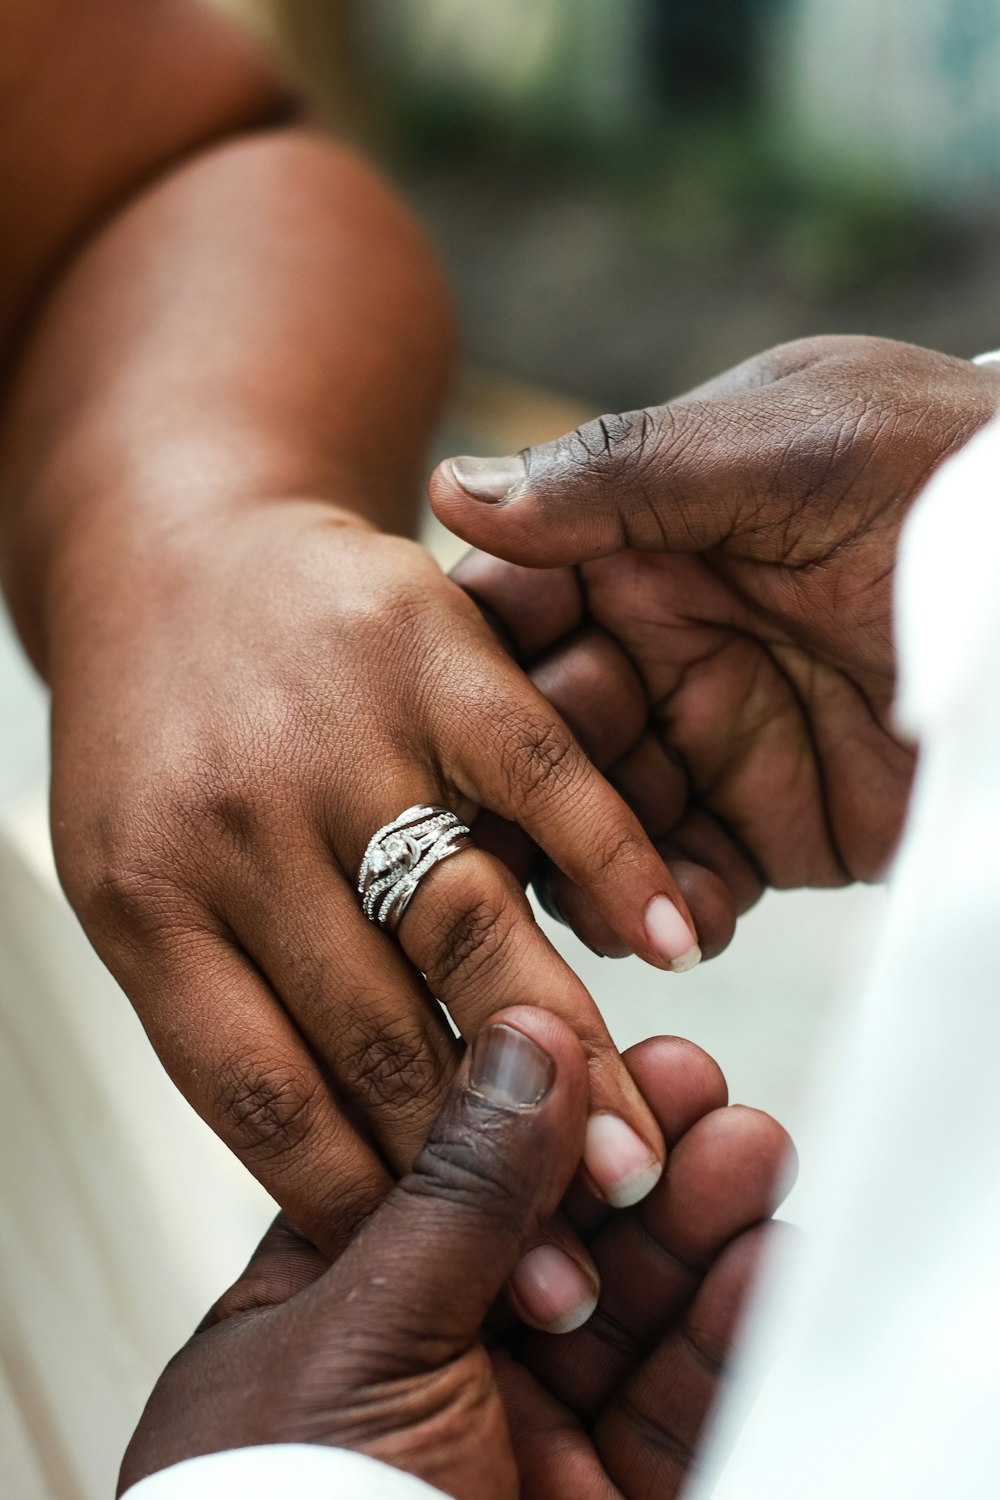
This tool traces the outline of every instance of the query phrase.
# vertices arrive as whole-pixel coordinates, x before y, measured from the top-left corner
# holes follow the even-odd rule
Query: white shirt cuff
[[[441,1492],[410,1475],[365,1456],[344,1449],[302,1444],[284,1444],[237,1449],[190,1459],[143,1479],[127,1491],[127,1500],[291,1500],[398,1500],[441,1500]]]
[[[1000,350],[996,350],[978,355],[973,358],[971,362],[978,365],[1000,363]]]

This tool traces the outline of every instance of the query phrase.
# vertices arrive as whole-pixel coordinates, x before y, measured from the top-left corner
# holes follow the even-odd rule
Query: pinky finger
[[[185,943],[185,955],[155,965],[156,987],[129,986],[146,1030],[168,1072],[196,1110],[283,1208],[294,1226],[328,1256],[336,1257],[392,1184],[385,1166],[340,1110],[310,1050],[273,993],[250,961],[222,935],[205,935],[204,944]]]

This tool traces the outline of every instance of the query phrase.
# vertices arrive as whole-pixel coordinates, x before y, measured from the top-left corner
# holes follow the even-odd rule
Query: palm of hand
[[[524,660],[666,853],[721,875],[739,909],[765,886],[828,885],[880,875],[899,835],[914,759],[892,727],[891,585],[899,533],[907,512],[934,469],[994,415],[1000,387],[997,371],[889,340],[847,337],[797,341],[756,357],[672,404],[597,420],[522,455],[524,477],[500,504],[479,504],[444,464],[431,483],[437,515],[481,550],[461,564],[455,575],[508,631]],[[582,903],[556,878],[556,903],[576,926]],[[627,720],[644,742],[628,750],[622,739]],[[619,738],[602,731],[601,715],[617,724]],[[530,581],[536,568],[548,569],[544,587]]]
[[[624,552],[580,569],[589,620],[616,640],[631,660],[647,693],[650,729],[687,772],[689,805],[671,834],[673,843],[696,858],[713,848],[708,863],[719,863],[724,844],[746,859],[765,884],[782,887],[827,885],[878,877],[892,853],[903,819],[914,759],[891,725],[893,676],[851,646],[862,634],[841,611],[828,633],[821,630],[848,578],[835,559],[804,572],[778,564],[708,556]],[[646,784],[624,788],[652,817],[656,791]]]

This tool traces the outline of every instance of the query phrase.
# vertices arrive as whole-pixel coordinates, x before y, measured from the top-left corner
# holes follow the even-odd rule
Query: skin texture
[[[713,1061],[691,1044],[666,1037],[639,1045],[626,1058],[672,1149],[667,1174],[642,1206],[615,1217],[579,1192],[568,1208],[603,1272],[603,1299],[590,1325],[564,1338],[529,1332],[502,1316],[484,1340],[482,1320],[521,1248],[567,1186],[581,1147],[586,1109],[586,1062],[579,1043],[564,1023],[535,1009],[501,1012],[489,1025],[536,1043],[549,1091],[533,1106],[510,1109],[483,1095],[476,1048],[412,1170],[332,1266],[279,1219],[242,1276],[167,1370],[154,1392],[123,1462],[121,1488],[179,1459],[228,1447],[279,1441],[304,1441],[354,1449],[415,1474],[461,1500],[640,1500],[677,1495],[691,1463],[783,1179],[788,1182],[788,1139],[774,1120],[753,1110],[726,1107],[726,1085]],[[528,1094],[537,1093],[529,1062]]]
[[[632,811],[602,778],[547,700],[512,664],[465,595],[402,533],[412,527],[424,455],[448,383],[453,339],[450,310],[432,250],[399,201],[358,157],[294,123],[287,89],[240,37],[183,0],[19,1],[3,13],[0,54],[12,59],[0,98],[0,202],[19,233],[3,245],[9,375],[0,420],[0,519],[6,594],[27,648],[53,690],[53,836],[60,879],[90,938],[124,988],[177,1085],[311,1238],[332,1254],[352,1215],[365,1216],[420,1148],[460,1054],[437,1003],[443,1000],[467,1040],[500,1002],[541,1003],[570,1020],[588,1051],[593,1109],[625,1118],[653,1171],[664,1150],[657,1125],[622,1065],[593,1000],[540,933],[518,881],[492,852],[466,852],[433,871],[408,909],[395,943],[361,914],[352,878],[371,832],[415,802],[443,802],[467,817],[486,807],[482,844],[515,855],[512,824],[581,887],[622,943],[666,967],[643,924],[650,900],[664,895],[697,925],[698,884],[686,883],[693,914]]]
[[[432,499],[440,519],[479,548],[454,574],[502,627],[534,678],[588,745],[666,854],[708,867],[728,886],[734,912],[746,909],[765,887],[829,886],[881,877],[900,835],[914,759],[893,726],[892,580],[900,527],[931,472],[991,418],[1000,399],[998,372],[909,345],[870,338],[818,338],[777,347],[670,405],[601,419],[551,444],[525,452],[523,477],[498,504],[465,491],[446,462],[432,478]],[[622,951],[583,894],[558,874],[549,874],[550,901],[599,950]],[[628,737],[617,726],[642,720],[641,733]]]

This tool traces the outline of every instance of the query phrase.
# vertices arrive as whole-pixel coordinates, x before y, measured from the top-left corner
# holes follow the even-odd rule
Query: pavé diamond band
[[[369,842],[359,869],[357,887],[365,914],[384,929],[394,932],[421,879],[439,862],[469,846],[469,828],[453,813],[444,807],[415,805],[377,831]]]

